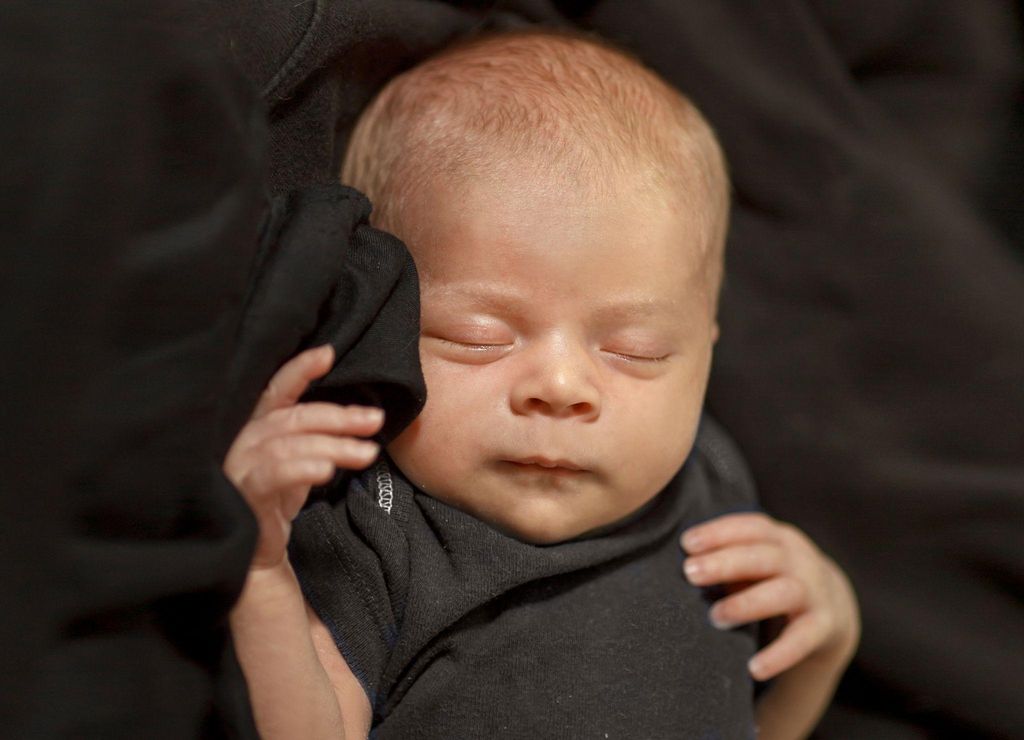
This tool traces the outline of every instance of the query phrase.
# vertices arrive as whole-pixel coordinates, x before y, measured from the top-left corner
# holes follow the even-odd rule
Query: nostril
[[[579,402],[572,404],[568,407],[570,412],[576,415],[585,415],[591,413],[593,410],[593,405],[589,402]]]
[[[550,410],[550,405],[541,399],[537,398],[528,398],[525,403],[526,409],[530,411],[545,411]]]
[[[588,400],[572,402],[561,402],[554,399],[548,400],[542,397],[527,397],[516,405],[521,413],[534,414],[562,418],[595,416],[600,405]]]

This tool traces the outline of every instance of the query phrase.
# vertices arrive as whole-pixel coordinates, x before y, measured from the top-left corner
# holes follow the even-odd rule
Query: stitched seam
[[[315,0],[315,5],[312,17],[302,37],[277,72],[267,84],[261,93],[263,98],[267,99],[276,94],[278,88],[282,86],[286,79],[302,60],[312,43],[323,16],[323,0]]]
[[[394,490],[393,481],[385,459],[379,459],[374,468],[374,473],[377,490],[377,498],[378,506],[382,509],[390,516],[392,508],[394,496]]]

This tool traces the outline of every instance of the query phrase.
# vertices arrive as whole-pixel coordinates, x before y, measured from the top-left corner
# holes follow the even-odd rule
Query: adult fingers
[[[786,551],[775,542],[759,542],[752,544],[744,544],[720,548],[701,555],[688,557],[684,562],[683,569],[688,580],[694,585],[703,586],[721,583],[758,580],[779,574],[786,567]]]
[[[774,641],[761,650],[749,661],[748,666],[751,674],[756,680],[765,681],[793,667],[808,657],[822,642],[822,630],[811,612],[797,616],[791,621]]]
[[[728,545],[765,540],[774,540],[778,538],[781,529],[784,525],[763,513],[741,513],[721,516],[686,530],[681,537],[681,544],[688,554],[698,554]]]
[[[259,400],[253,413],[253,418],[260,418],[273,410],[290,406],[296,403],[312,381],[326,374],[331,368],[334,358],[334,351],[331,345],[324,345],[302,352],[288,361],[275,373]]]
[[[759,582],[736,592],[716,602],[708,615],[715,626],[724,629],[776,616],[793,614],[804,610],[807,602],[807,589],[803,582],[793,577],[782,576]]]

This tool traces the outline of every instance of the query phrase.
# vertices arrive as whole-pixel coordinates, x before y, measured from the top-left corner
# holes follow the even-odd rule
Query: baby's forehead
[[[431,219],[443,217],[472,221],[488,216],[499,224],[511,228],[510,220],[526,218],[546,225],[557,233],[561,227],[577,229],[601,224],[607,229],[631,224],[641,232],[653,230],[674,232],[677,250],[701,255],[705,249],[707,223],[718,217],[718,204],[705,189],[665,182],[653,176],[639,162],[598,162],[593,171],[562,167],[559,163],[540,156],[512,156],[497,148],[490,164],[437,176],[425,182],[419,192],[435,196],[424,198],[425,208],[416,209],[420,218]],[[631,241],[631,249],[637,249],[643,242]]]
[[[557,256],[560,266],[584,273],[607,262],[660,264],[681,286],[693,287],[704,280],[711,255],[699,214],[686,207],[685,198],[633,183],[613,183],[602,187],[542,177],[525,162],[515,169],[452,181],[436,178],[403,211],[402,231],[422,270],[431,275],[458,273],[464,280],[499,281],[510,264],[531,270],[537,281],[546,279],[546,263]],[[488,255],[486,260],[474,259],[481,253]]]

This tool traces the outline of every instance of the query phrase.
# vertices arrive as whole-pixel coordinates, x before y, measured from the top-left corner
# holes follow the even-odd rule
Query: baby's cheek
[[[421,420],[417,420],[401,435],[392,442],[388,449],[390,457],[402,472],[415,486],[428,493],[434,493],[440,482],[451,477],[452,471],[447,469],[448,462],[452,459],[450,451],[445,453],[436,442],[436,438],[429,433],[429,427],[424,426]]]
[[[463,406],[464,400],[451,392],[448,384],[442,379],[429,384],[426,404],[420,414],[408,428],[392,442],[388,449],[390,456],[407,477],[428,492],[433,492],[444,480],[451,480],[461,474],[460,461],[465,461],[466,410]]]
[[[664,394],[656,401],[652,400],[639,409],[633,419],[633,439],[637,441],[634,461],[654,480],[661,480],[672,476],[684,462],[692,446],[701,411],[701,399],[679,394]]]
[[[463,430],[490,426],[508,410],[510,382],[507,371],[508,363],[500,362],[478,365],[454,363],[435,358],[423,367],[427,386],[427,407],[435,418],[445,418],[445,423],[456,425]]]

